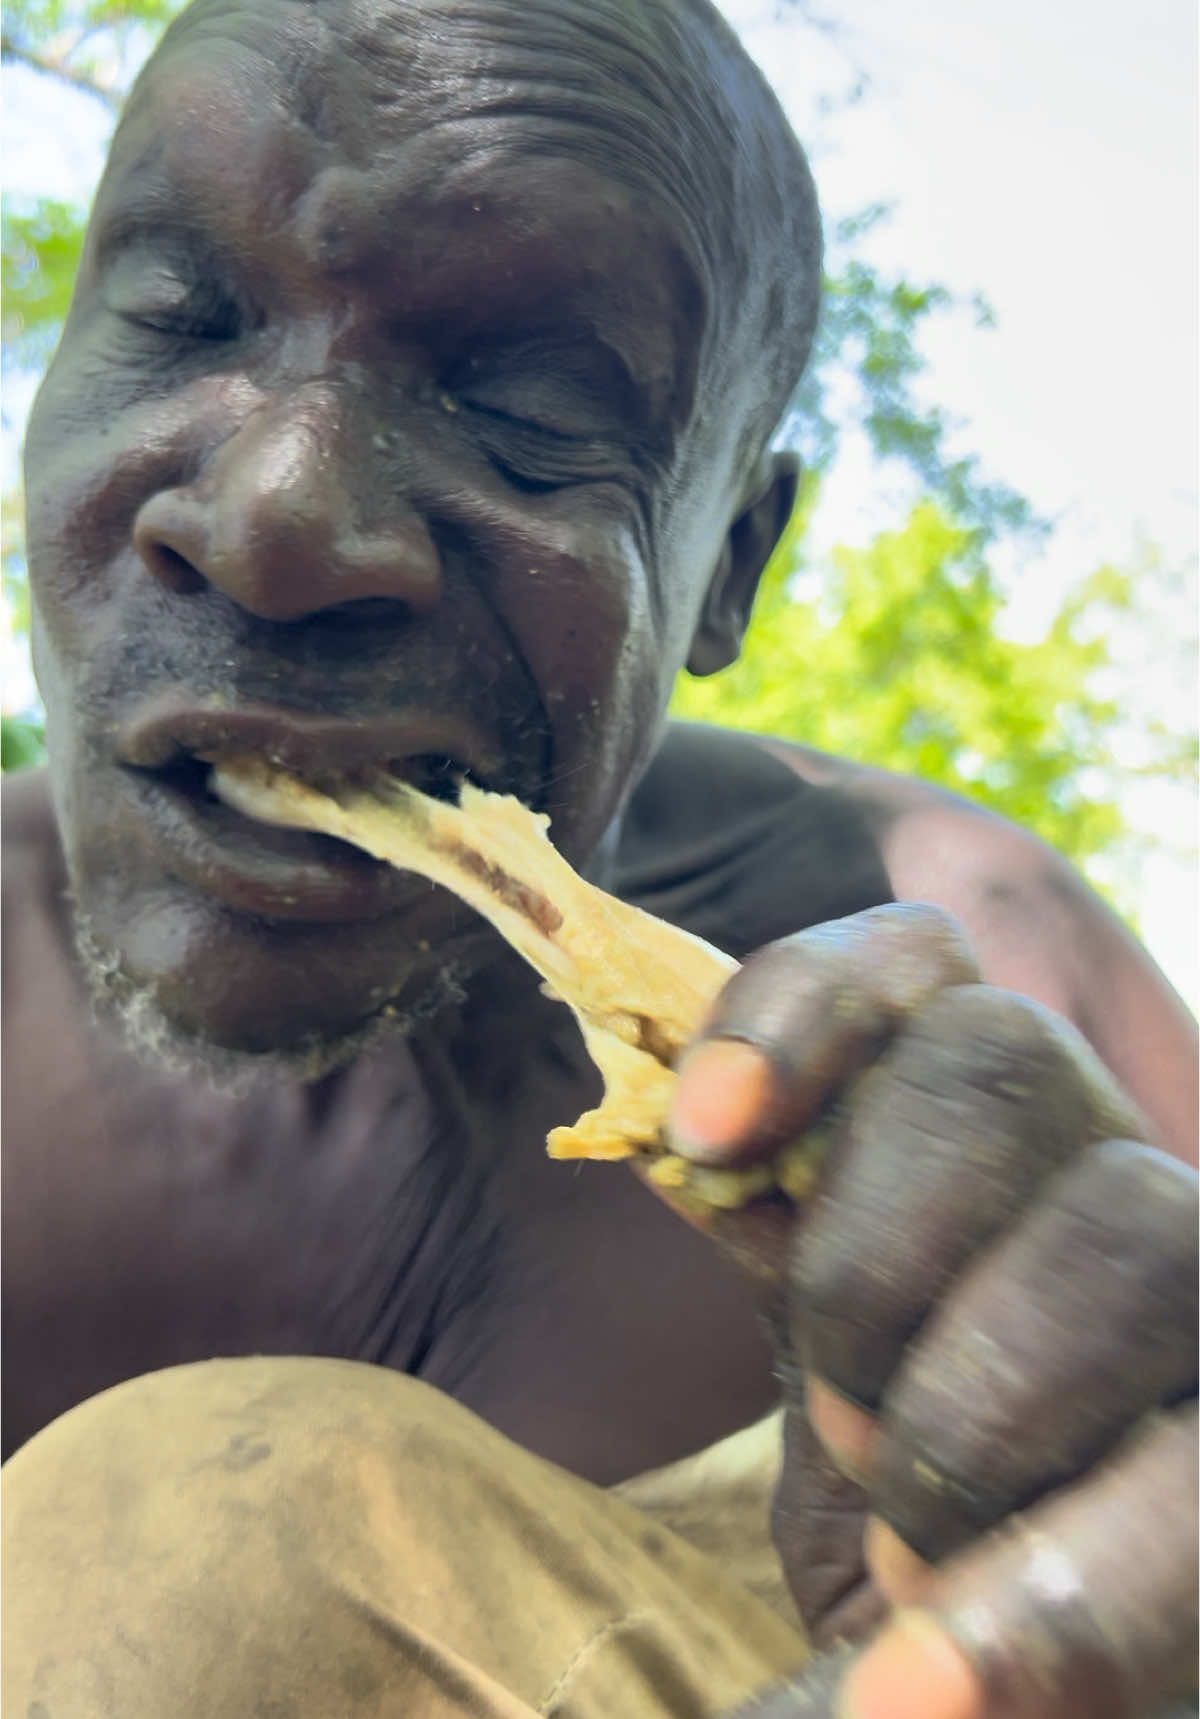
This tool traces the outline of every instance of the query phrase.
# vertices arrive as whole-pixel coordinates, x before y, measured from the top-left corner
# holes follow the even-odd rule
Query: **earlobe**
[[[709,585],[686,664],[688,671],[697,676],[709,676],[731,665],[738,657],[762,573],[791,516],[799,483],[800,461],[791,451],[777,451],[765,455],[751,499],[731,524]]]

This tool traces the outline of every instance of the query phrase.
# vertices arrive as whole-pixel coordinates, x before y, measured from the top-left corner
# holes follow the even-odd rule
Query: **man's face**
[[[448,896],[324,838],[266,829],[223,808],[205,790],[206,760],[249,750],[310,774],[387,763],[419,779],[460,768],[551,813],[556,843],[578,861],[594,848],[646,756],[736,501],[726,431],[702,423],[696,399],[708,280],[687,226],[624,168],[621,86],[594,90],[584,119],[564,65],[539,46],[537,22],[493,32],[437,21],[434,6],[408,8],[384,74],[338,45],[348,16],[267,0],[249,13],[211,5],[190,15],[152,67],[122,124],[96,205],[74,310],[30,426],[27,459],[36,661],[47,707],[53,780],[77,905],[103,958],[182,1031],[234,1049],[290,1048],[351,1032],[456,957],[472,959],[479,923]],[[507,63],[520,64],[523,82],[504,99]]]

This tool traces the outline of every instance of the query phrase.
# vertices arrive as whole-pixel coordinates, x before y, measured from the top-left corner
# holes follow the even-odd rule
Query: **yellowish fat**
[[[571,1125],[552,1130],[547,1149],[554,1158],[620,1159],[646,1154],[645,1174],[658,1184],[707,1209],[732,1209],[778,1187],[795,1199],[806,1198],[815,1176],[815,1155],[804,1141],[785,1149],[774,1162],[739,1170],[708,1169],[663,1151],[662,1130],[675,1080],[673,1060],[703,1024],[719,992],[738,964],[702,940],[609,895],[579,877],[548,841],[548,821],[515,800],[463,784],[459,806],[437,800],[398,780],[377,776],[365,787],[346,780],[328,794],[258,758],[222,759],[211,779],[214,792],[236,809],[263,822],[318,831],[345,840],[393,866],[418,873],[453,891],[482,915],[541,974],[551,994],[571,1008],[605,1085],[602,1102]]]

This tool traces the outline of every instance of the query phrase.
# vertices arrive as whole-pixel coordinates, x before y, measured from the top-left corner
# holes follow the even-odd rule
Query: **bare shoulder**
[[[5,1001],[10,1005],[27,994],[24,984],[15,991],[9,985],[31,960],[39,964],[66,954],[66,870],[45,772],[37,769],[0,778],[0,835],[4,858],[0,871],[4,917]]]
[[[65,885],[65,872],[46,771],[28,770],[0,778],[0,839],[3,845],[3,873],[6,895],[11,891],[22,893],[38,885],[55,891]]]
[[[858,804],[876,839],[896,898],[932,902],[952,912],[972,937],[986,980],[1037,999],[1074,1022],[1146,1111],[1166,1145],[1196,1161],[1196,1025],[1190,1013],[1138,940],[1068,862],[1028,831],[944,789],[782,742],[768,741],[769,749],[807,780],[843,792]]]
[[[841,791],[857,803],[878,843],[896,899],[933,902],[954,914],[971,934],[988,981],[1021,990],[1078,1021],[1097,961],[1148,957],[1077,871],[1031,832],[938,786],[786,743],[768,741],[769,749],[807,780]]]

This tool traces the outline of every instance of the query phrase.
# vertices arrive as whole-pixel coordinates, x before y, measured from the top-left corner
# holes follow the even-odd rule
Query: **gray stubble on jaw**
[[[466,968],[461,962],[449,961],[431,977],[426,989],[400,1009],[391,1001],[383,1002],[368,1019],[350,1032],[332,1037],[313,1035],[290,1049],[260,1053],[235,1051],[186,1034],[158,1005],[149,987],[138,984],[123,971],[118,953],[99,942],[86,915],[72,902],[75,950],[97,1021],[112,1026],[128,1049],[145,1065],[181,1079],[200,1079],[213,1088],[238,1096],[265,1078],[283,1078],[302,1084],[314,1082],[392,1039],[407,1037],[445,1010],[463,1003],[466,995]]]

